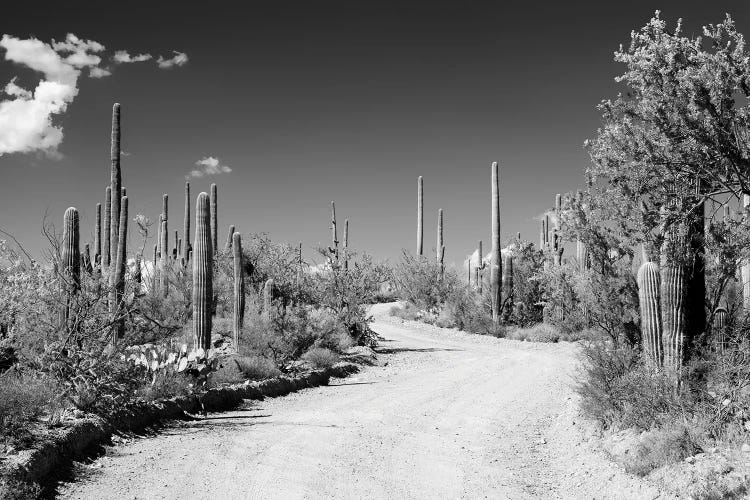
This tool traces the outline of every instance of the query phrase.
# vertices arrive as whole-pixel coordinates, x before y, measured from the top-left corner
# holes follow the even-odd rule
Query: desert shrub
[[[389,310],[390,315],[405,320],[418,320],[421,316],[420,312],[417,307],[413,304],[409,302],[403,302],[403,303],[392,306]]]
[[[153,401],[191,394],[195,380],[189,376],[174,370],[169,369],[167,370],[159,370],[152,379],[147,381],[135,391],[135,397],[148,401]]]
[[[629,453],[618,456],[618,460],[624,467],[627,472],[640,476],[644,476],[654,470],[663,466],[679,462],[687,457],[695,455],[701,450],[693,434],[694,430],[683,423],[675,422],[671,425],[644,432],[638,438],[633,450]]]
[[[229,364],[233,364],[244,378],[248,380],[262,380],[276,377],[282,374],[271,360],[257,355],[251,355],[249,356],[240,356],[232,359]]]
[[[515,328],[507,330],[506,334],[506,338],[522,341],[556,343],[561,339],[561,334],[557,328],[549,324],[544,323],[540,323],[526,328]]]
[[[0,440],[17,447],[26,447],[33,441],[33,435],[29,423],[43,415],[54,417],[53,413],[60,410],[59,390],[55,380],[34,374],[30,374],[8,371],[0,377]]]
[[[465,286],[456,286],[446,299],[437,320],[443,324],[437,326],[454,327],[470,333],[491,334],[502,337],[503,328],[493,326],[491,315],[486,303],[472,290]]]
[[[436,313],[449,297],[461,284],[455,273],[451,270],[441,270],[441,265],[434,260],[423,256],[414,256],[404,250],[401,262],[396,266],[393,272],[393,277],[400,298],[415,305],[420,309]]]
[[[302,359],[304,360],[317,369],[322,369],[329,368],[336,364],[339,360],[339,356],[334,352],[329,349],[320,347],[313,347],[303,354]]]
[[[35,500],[42,498],[43,490],[41,486],[35,482],[26,482],[16,479],[1,478],[0,481],[0,498],[7,500]]]
[[[542,283],[537,276],[543,268],[543,254],[531,242],[516,241],[512,244],[513,262],[513,278],[514,282],[513,295],[513,303],[511,308],[510,323],[522,326],[529,326],[541,322],[543,318],[543,292]],[[483,290],[489,290],[489,286],[485,286]],[[487,308],[489,308],[489,301],[487,296]]]

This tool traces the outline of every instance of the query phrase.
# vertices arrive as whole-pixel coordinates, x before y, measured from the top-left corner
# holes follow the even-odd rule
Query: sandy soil
[[[476,336],[409,322],[404,324],[387,316],[389,304],[374,307],[375,329],[384,339],[379,348],[381,365],[365,368],[360,374],[282,398],[248,403],[247,408],[169,427],[155,437],[133,439],[115,447],[83,469],[76,482],[59,486],[60,498],[176,498],[242,499],[247,498],[422,498],[427,499],[458,498],[522,499],[526,498],[635,499],[669,498],[649,484],[624,472],[590,443],[577,415],[575,397],[571,389],[576,347],[570,344],[534,344]]]

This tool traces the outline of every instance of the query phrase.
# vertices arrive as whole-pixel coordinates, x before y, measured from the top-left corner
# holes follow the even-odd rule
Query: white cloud
[[[60,157],[57,150],[63,139],[62,127],[53,123],[53,118],[66,112],[68,106],[78,94],[78,81],[82,70],[87,69],[90,78],[101,78],[111,75],[111,68],[100,67],[103,58],[99,54],[107,49],[99,42],[79,38],[70,32],[63,41],[46,43],[35,38],[23,39],[4,34],[0,40],[0,49],[5,49],[5,60],[26,67],[43,75],[33,92],[17,85],[15,77],[2,88],[1,94],[11,97],[0,101],[0,155],[11,153],[41,152],[52,157]],[[127,51],[116,51],[114,59],[117,63],[144,61],[153,58],[148,54],[129,55]],[[159,59],[159,67],[166,68],[184,65],[188,59],[186,54],[175,52],[176,56],[168,60]]]
[[[169,59],[165,59],[161,56],[158,56],[157,63],[160,68],[167,69],[176,66],[182,66],[186,64],[189,60],[187,54],[176,51],[172,52],[176,55]]]
[[[152,54],[140,54],[132,56],[125,50],[119,50],[114,53],[113,60],[117,63],[130,63],[141,62],[146,61],[152,59]]]
[[[194,177],[197,178],[209,175],[217,175],[223,173],[230,173],[232,170],[229,166],[221,164],[219,159],[214,157],[205,157],[195,163],[197,168],[194,168],[186,178]]]

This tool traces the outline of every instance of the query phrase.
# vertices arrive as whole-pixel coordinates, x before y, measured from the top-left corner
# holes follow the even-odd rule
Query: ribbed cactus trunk
[[[417,255],[422,257],[423,253],[423,239],[424,233],[423,229],[424,227],[423,223],[424,209],[423,186],[423,177],[419,175],[418,180],[418,196],[417,219]]]
[[[212,183],[210,187],[211,191],[210,199],[211,233],[212,248],[214,252],[218,250],[218,193],[216,184]]]
[[[653,262],[647,261],[640,266],[637,275],[641,321],[642,341],[644,351],[654,367],[660,367],[663,362],[663,349],[660,295],[661,290],[659,266]]]
[[[503,259],[502,274],[502,296],[504,301],[503,314],[503,320],[508,321],[512,312],[513,308],[514,285],[513,274],[513,255],[511,252],[507,252]]]
[[[159,290],[163,297],[167,297],[169,293],[169,261],[167,247],[168,249],[168,230],[167,226],[168,224],[167,220],[163,220],[160,234],[161,238],[160,249],[161,247],[159,276],[160,280],[159,285]]]
[[[178,260],[179,256],[179,234],[177,230],[175,230],[174,233],[174,246],[172,252],[172,260],[176,262]]]
[[[713,324],[712,328],[715,339],[717,349],[722,352],[726,349],[728,342],[727,335],[728,311],[723,307],[719,307],[714,311]]]
[[[344,238],[343,242],[344,256],[344,270],[348,272],[348,263],[349,257],[348,253],[349,241],[349,220],[345,218]]]
[[[441,251],[444,245],[443,234],[443,210],[442,208],[438,210],[437,234],[436,249],[436,259],[438,263],[442,265],[441,258]]]
[[[141,294],[142,278],[142,257],[141,252],[137,253],[135,258],[134,267],[133,280],[136,286],[135,292],[137,296]]]
[[[678,263],[663,263],[661,267],[661,291],[660,295],[663,331],[664,361],[665,365],[673,370],[678,371],[682,368],[685,357],[688,340],[687,309],[687,280],[685,266]]]
[[[64,303],[60,314],[61,324],[64,329],[69,331],[77,327],[74,315],[74,300],[80,289],[80,268],[81,264],[80,245],[79,214],[75,207],[69,207],[64,214],[63,239],[60,258],[60,277],[63,283]]]
[[[102,218],[101,203],[97,203],[96,208],[95,220],[94,243],[94,253],[93,262],[94,266],[100,265],[101,261],[101,255],[102,245],[101,238],[102,222]]]
[[[580,271],[584,271],[589,268],[588,251],[587,246],[580,240],[576,240],[576,260]]]
[[[198,195],[196,206],[196,217],[195,240],[193,246],[192,264],[193,268],[193,290],[192,294],[193,316],[193,335],[194,345],[196,349],[200,348],[206,350],[210,348],[211,342],[213,295],[213,249],[212,242],[211,213],[209,196],[203,192]]]
[[[121,166],[120,162],[121,158],[120,139],[120,104],[116,102],[113,106],[112,116],[111,139],[111,222],[109,227],[110,235],[110,253],[109,258],[110,262],[115,259],[118,246],[120,211],[122,191]]]
[[[491,224],[492,250],[490,270],[491,305],[493,322],[495,326],[499,325],[501,317],[502,296],[501,281],[502,270],[501,253],[500,215],[499,178],[499,167],[497,162],[493,162],[491,168],[492,185],[491,210]]]
[[[159,256],[158,251],[158,245],[154,243],[153,252],[153,256],[151,274],[151,288],[150,292],[152,296],[156,296],[158,293],[158,286],[159,280],[158,273],[159,275],[158,267],[159,265],[158,260]]]
[[[546,243],[546,238],[545,221],[543,218],[540,222],[540,235],[539,248],[543,251],[545,247]]]
[[[234,233],[232,237],[233,244],[234,270],[234,299],[233,332],[235,349],[239,351],[239,343],[244,321],[245,297],[244,277],[243,273],[244,271],[241,238],[241,233]]]
[[[189,248],[191,239],[190,234],[191,229],[190,224],[190,206],[191,202],[190,195],[190,182],[185,182],[185,197],[184,218],[183,237],[185,243],[182,249],[183,265],[187,266],[189,262]]]
[[[110,265],[111,247],[110,237],[111,217],[111,186],[108,186],[105,191],[104,225],[102,229],[103,235],[102,263],[102,267],[106,268]]]
[[[272,321],[274,318],[274,311],[273,302],[274,290],[275,284],[273,279],[268,279],[265,283],[263,291],[263,301],[264,305],[263,310],[265,317],[268,321]]]
[[[125,319],[123,303],[125,284],[125,271],[127,260],[126,254],[127,250],[128,202],[128,196],[121,197],[120,208],[120,220],[118,224],[118,244],[117,251],[110,282],[110,313],[113,319],[114,337],[118,339],[124,336]]]
[[[235,233],[235,225],[230,225],[225,246],[225,250],[228,252],[232,250],[233,246],[233,236]]]
[[[329,248],[332,263],[337,265],[339,261],[339,242],[337,232],[337,227],[335,206],[335,202],[331,200],[331,220],[332,242],[333,246]]]

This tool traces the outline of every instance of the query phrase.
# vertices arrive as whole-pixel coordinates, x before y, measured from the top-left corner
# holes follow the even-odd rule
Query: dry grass
[[[312,366],[317,369],[323,369],[332,367],[339,362],[339,356],[334,352],[329,349],[318,347],[313,347],[302,356],[302,359],[308,362]]]

